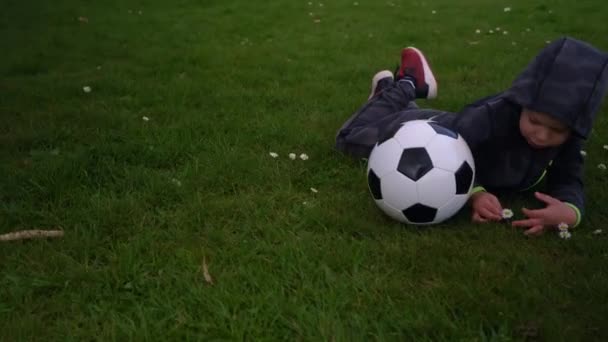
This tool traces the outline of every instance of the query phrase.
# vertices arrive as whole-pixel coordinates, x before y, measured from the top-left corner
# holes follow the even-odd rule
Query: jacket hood
[[[504,94],[506,98],[528,109],[549,114],[567,125],[574,134],[586,140],[592,127],[597,112],[608,87],[608,54],[597,49],[587,43],[569,37],[565,37],[552,42],[544,48],[514,81],[511,87]]]

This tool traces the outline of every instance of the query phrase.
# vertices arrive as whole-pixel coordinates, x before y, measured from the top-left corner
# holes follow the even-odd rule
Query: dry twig
[[[55,238],[62,237],[64,234],[63,230],[23,230],[21,231],[17,231],[0,235],[0,241],[11,241],[28,239],[47,238]]]

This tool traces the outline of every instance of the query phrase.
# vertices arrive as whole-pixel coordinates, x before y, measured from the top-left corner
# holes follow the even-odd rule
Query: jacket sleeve
[[[438,118],[437,122],[456,131],[463,137],[470,149],[476,163],[480,151],[482,147],[502,133],[496,130],[497,126],[495,122],[496,118],[494,114],[494,108],[487,102],[479,101],[468,106],[454,116],[449,117],[449,120],[441,120],[446,118]],[[471,194],[481,191],[485,191],[484,185],[479,183],[476,176]]]
[[[576,226],[580,223],[584,209],[584,199],[583,168],[584,161],[580,152],[582,147],[582,140],[579,138],[572,138],[566,142],[552,164],[547,171],[547,186],[548,194],[564,202],[575,210],[577,217]]]

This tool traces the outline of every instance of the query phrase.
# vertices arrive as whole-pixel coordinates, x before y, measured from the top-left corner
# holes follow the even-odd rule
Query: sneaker
[[[411,80],[415,88],[417,98],[424,98],[431,99],[437,97],[437,82],[426,59],[421,51],[413,47],[407,47],[402,50],[401,55],[401,63],[396,73],[396,79],[399,80],[405,78]]]
[[[388,70],[384,70],[377,73],[373,76],[372,83],[371,92],[368,98],[368,100],[377,95],[389,86],[394,82],[394,77],[392,72]]]

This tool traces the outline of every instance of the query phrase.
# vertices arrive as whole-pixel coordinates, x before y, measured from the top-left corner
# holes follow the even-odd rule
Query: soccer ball
[[[374,147],[368,160],[367,177],[370,191],[377,205],[389,216],[404,223],[424,225],[442,222],[457,213],[467,201],[474,182],[475,172],[474,159],[466,142],[459,134],[430,120],[414,120],[403,123],[394,134],[382,139]]]

